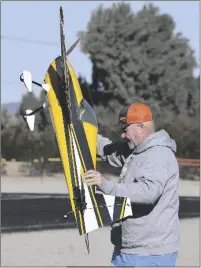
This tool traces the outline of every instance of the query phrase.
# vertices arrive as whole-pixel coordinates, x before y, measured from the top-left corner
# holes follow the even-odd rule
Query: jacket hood
[[[136,153],[140,153],[150,148],[155,146],[159,146],[166,147],[170,149],[175,153],[176,153],[176,142],[172,139],[170,137],[168,133],[164,130],[159,130],[161,131],[156,132],[149,136],[140,144],[136,147],[135,152]]]

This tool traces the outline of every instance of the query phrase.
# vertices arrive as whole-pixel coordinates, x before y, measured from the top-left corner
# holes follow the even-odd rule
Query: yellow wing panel
[[[70,180],[71,176],[69,165],[69,161],[65,131],[63,120],[63,116],[62,111],[55,93],[51,82],[49,73],[47,72],[46,76],[45,77],[45,82],[50,85],[50,89],[48,92],[47,96],[50,107],[52,120],[53,120],[53,124],[55,129],[55,133],[57,140],[61,157],[62,162],[66,179],[66,181],[71,201],[74,198],[72,185],[71,178]],[[56,71],[55,61],[54,60],[51,64],[55,70]],[[75,211],[75,205],[76,204],[72,203],[72,210]]]

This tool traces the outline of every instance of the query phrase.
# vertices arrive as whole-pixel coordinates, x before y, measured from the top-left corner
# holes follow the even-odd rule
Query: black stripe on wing
[[[120,197],[115,197],[114,209],[113,214],[113,220],[114,222],[119,220],[120,218],[121,213],[124,200],[124,198]]]
[[[73,86],[72,79],[70,78],[69,88],[70,90],[70,97],[72,104],[71,108],[72,110],[72,120],[76,135],[82,155],[81,159],[85,159],[84,160],[83,166],[85,166],[87,170],[94,169],[94,165],[92,159],[89,147],[84,129],[83,124],[83,122],[79,119],[80,113],[75,93]],[[110,223],[110,215],[104,198],[103,195],[95,193],[95,186],[91,187],[92,191],[90,190],[89,189],[91,199],[93,204],[98,224],[100,227],[106,225]],[[101,220],[100,221],[98,214],[98,210],[101,216]],[[93,196],[95,198],[97,202],[95,204]]]
[[[77,174],[74,174],[73,163],[73,157],[71,148],[70,143],[70,128],[69,130],[70,124],[70,119],[69,110],[67,106],[66,99],[66,97],[63,89],[61,86],[61,79],[57,71],[57,67],[59,72],[61,64],[59,64],[59,61],[60,57],[58,57],[56,63],[56,70],[51,66],[49,67],[48,72],[50,79],[51,84],[55,93],[57,100],[60,106],[62,111],[63,123],[65,131],[65,136],[66,142],[67,143],[62,145],[67,147],[66,148],[68,155],[69,159],[69,163],[68,163],[71,175],[71,180],[73,188],[73,196],[79,198],[78,195],[77,191],[78,181]],[[78,228],[80,233],[82,233],[81,228],[81,220],[84,228],[84,224],[83,215],[81,219],[80,220],[79,214],[80,213],[76,212]],[[74,199],[73,202],[75,203]]]

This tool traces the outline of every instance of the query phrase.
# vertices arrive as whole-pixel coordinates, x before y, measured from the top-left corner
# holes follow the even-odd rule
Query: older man
[[[175,141],[171,139],[165,130],[156,131],[155,128],[150,108],[146,105],[142,103],[134,103],[123,108],[120,113],[119,120],[119,124],[122,129],[121,138],[127,140],[128,149],[127,151],[128,157],[125,157],[126,153],[125,150],[122,151],[108,139],[98,135],[98,153],[103,159],[108,161],[111,165],[122,168],[119,180],[108,180],[98,172],[93,170],[88,171],[84,175],[85,182],[89,185],[97,185],[104,194],[129,198],[132,204],[133,217],[128,217],[117,223],[113,223],[111,238],[115,248],[112,259],[112,263],[116,266],[175,266],[179,247],[179,220],[178,216],[179,200],[178,194],[179,176],[179,170],[177,161],[175,157],[176,147]]]

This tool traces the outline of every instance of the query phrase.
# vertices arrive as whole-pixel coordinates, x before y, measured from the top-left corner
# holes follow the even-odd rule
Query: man
[[[178,251],[179,239],[179,220],[178,216],[179,200],[178,194],[179,176],[179,168],[174,154],[176,151],[176,145],[165,130],[155,131],[155,128],[150,108],[146,105],[142,103],[134,103],[123,108],[120,113],[119,122],[122,128],[121,138],[126,140],[131,153],[127,158],[117,150],[114,152],[113,145],[110,140],[98,134],[98,154],[112,165],[118,167],[123,167],[119,180],[108,180],[102,176],[98,171],[90,170],[84,174],[84,180],[89,185],[97,185],[104,194],[129,198],[132,204],[133,217],[128,217],[113,225],[111,236],[112,242],[115,246],[112,262],[115,266],[175,266]],[[111,150],[108,149],[111,145]]]

